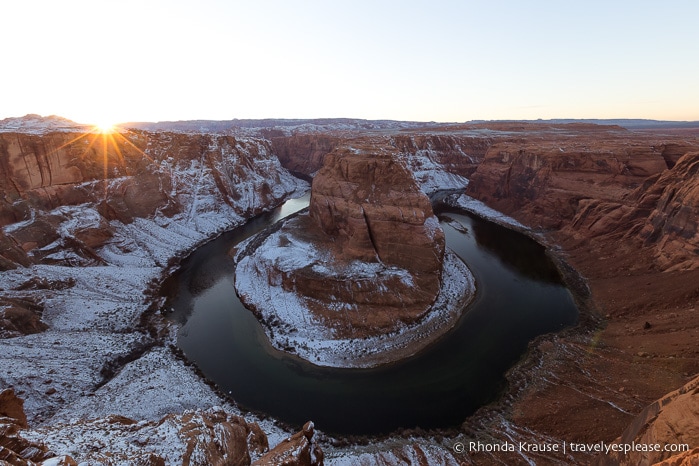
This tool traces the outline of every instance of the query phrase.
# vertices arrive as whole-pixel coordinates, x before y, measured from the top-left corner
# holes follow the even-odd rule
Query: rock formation
[[[599,459],[600,466],[671,465],[692,465],[699,461],[699,427],[699,378],[695,378],[685,385],[649,405],[635,417],[621,436],[613,441],[618,444],[629,445],[633,443],[645,446],[660,444],[662,451],[633,451],[626,454],[615,452],[610,455],[601,455]]]
[[[282,442],[270,451],[267,437],[258,424],[227,412],[220,407],[167,415],[157,421],[139,422],[123,416],[111,415],[105,418],[77,420],[61,425],[44,425],[31,432],[23,408],[23,400],[16,396],[12,389],[0,390],[0,464],[32,466],[48,461],[55,465],[76,466],[78,461],[93,464],[120,464],[158,466],[172,464],[249,466],[252,460],[259,465],[285,464],[299,466],[323,466],[323,452],[314,439],[313,423],[309,421],[301,431]],[[66,437],[74,437],[74,441],[70,446],[71,455],[66,454],[61,445]],[[52,447],[30,438],[38,436],[44,438]]]
[[[314,439],[314,423],[309,421],[303,426],[302,430],[281,442],[277,446],[252,464],[255,466],[280,465],[289,466],[323,466],[324,453]]]
[[[5,227],[0,236],[0,244],[6,245],[0,253],[0,266],[6,269],[16,265],[40,262],[65,263],[67,258],[92,263],[97,259],[93,251],[109,240],[113,233],[112,219],[128,225],[138,218],[169,217],[184,214],[191,217],[200,209],[209,209],[208,199],[230,206],[238,216],[249,216],[259,211],[259,205],[266,205],[281,197],[280,187],[289,183],[273,156],[268,142],[222,136],[161,133],[129,132],[106,135],[92,133],[55,132],[46,134],[0,133],[0,225]],[[245,187],[253,178],[256,186],[252,189]]]
[[[325,157],[325,164],[313,180],[309,212],[288,220],[280,227],[262,234],[244,246],[237,256],[236,288],[243,301],[266,323],[278,347],[300,352],[301,338],[324,341],[364,340],[402,331],[424,321],[437,300],[444,283],[445,239],[427,197],[421,192],[410,173],[389,147],[373,145],[369,147],[355,146],[339,148]],[[313,362],[335,365],[376,365],[381,359],[361,362],[353,356],[366,345],[342,349],[348,361],[343,363],[318,360],[329,356],[316,354]],[[457,269],[462,277],[470,275],[449,255],[450,284]],[[472,278],[459,279],[460,299],[472,296],[466,289],[472,285]],[[300,340],[298,345],[279,338],[291,331]],[[386,351],[384,341],[371,350],[372,355]],[[413,350],[409,350],[405,341],[401,347],[410,354],[422,345],[412,341]],[[294,311],[288,311],[292,302]]]
[[[689,143],[659,143],[653,140],[631,140],[627,137],[611,138],[603,134],[598,141],[579,137],[570,140],[518,143],[501,143],[493,145],[471,179],[467,193],[533,227],[556,232],[556,239],[574,243],[609,236],[622,236],[641,239],[645,244],[655,248],[659,266],[663,269],[696,268],[697,234],[697,154],[689,149],[698,147]],[[688,150],[686,154],[678,155],[682,150]]]
[[[334,255],[337,261],[349,261],[380,262],[389,267],[393,266],[410,270],[417,275],[427,275],[429,282],[438,284],[445,247],[443,233],[437,224],[429,200],[417,187],[406,167],[394,155],[371,152],[357,152],[353,149],[333,152],[326,157],[324,166],[314,178],[310,206],[310,217],[335,244]]]
[[[394,329],[397,322],[412,323],[424,315],[436,298],[439,289],[445,247],[444,236],[426,196],[420,192],[408,171],[393,155],[373,152],[355,153],[355,149],[345,149],[326,156],[325,163],[314,179],[309,210],[310,219],[316,224],[306,226],[310,230],[320,229],[324,235],[316,237],[314,243],[330,251],[332,255],[327,267],[334,270],[330,274],[304,269],[295,272],[287,278],[300,293],[311,298],[318,304],[311,307],[315,312],[322,313],[325,319],[333,319],[322,311],[334,301],[362,304],[368,306],[359,312],[349,314],[349,318],[338,316],[340,322],[330,323],[335,329],[344,328],[343,335],[358,330],[371,333],[388,332]],[[404,270],[408,275],[387,274],[386,281],[378,280],[372,283],[372,277],[352,277],[344,272],[357,263],[373,264],[383,270]]]

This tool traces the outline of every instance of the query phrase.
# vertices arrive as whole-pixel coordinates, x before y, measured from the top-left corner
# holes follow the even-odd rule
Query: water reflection
[[[557,270],[550,261],[545,259],[545,248],[531,239],[517,232],[505,229],[493,223],[480,221],[473,224],[473,232],[478,245],[487,250],[500,260],[502,265],[517,273],[537,281],[559,285],[563,283]]]

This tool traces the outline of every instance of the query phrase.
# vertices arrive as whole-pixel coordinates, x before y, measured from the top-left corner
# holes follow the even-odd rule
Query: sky
[[[250,118],[311,118],[334,117],[450,122],[462,122],[476,119],[639,118],[670,120],[699,120],[699,3],[695,0],[587,0],[583,1],[425,0],[317,0],[3,0],[0,4],[0,38],[2,61],[0,76],[0,119],[32,113],[63,116],[81,123]]]

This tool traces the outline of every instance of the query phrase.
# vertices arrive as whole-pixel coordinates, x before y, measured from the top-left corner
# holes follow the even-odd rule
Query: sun
[[[106,120],[104,120],[99,122],[94,125],[94,130],[99,133],[104,134],[109,134],[113,133],[117,131],[116,123]]]

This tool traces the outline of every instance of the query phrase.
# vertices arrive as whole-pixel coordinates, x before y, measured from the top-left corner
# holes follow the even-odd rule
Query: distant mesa
[[[39,134],[54,131],[89,131],[92,127],[89,125],[81,124],[60,116],[54,115],[44,117],[37,114],[28,114],[22,117],[13,117],[0,120],[0,132],[11,132],[34,133]]]
[[[446,249],[444,234],[432,210],[429,199],[422,193],[408,169],[388,147],[356,147],[341,147],[326,156],[324,165],[313,180],[309,211],[287,220],[281,225],[260,233],[239,248],[237,255],[236,288],[242,300],[262,320],[274,347],[294,353],[319,365],[355,367],[375,366],[408,356],[447,330],[473,293],[473,279],[465,265]]]

